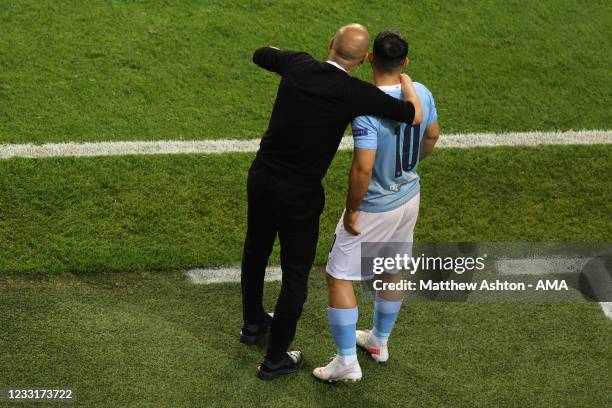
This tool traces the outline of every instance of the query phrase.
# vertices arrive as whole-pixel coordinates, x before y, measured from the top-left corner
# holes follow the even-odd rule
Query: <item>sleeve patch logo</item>
[[[368,134],[368,130],[364,128],[364,129],[357,128],[353,128],[353,136],[356,137],[361,136],[365,136]]]

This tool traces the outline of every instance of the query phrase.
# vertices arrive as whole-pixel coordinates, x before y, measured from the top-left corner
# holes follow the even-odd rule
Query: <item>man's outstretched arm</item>
[[[257,65],[269,71],[274,72],[280,75],[283,75],[287,67],[294,58],[299,55],[307,55],[307,54],[299,52],[281,50],[275,47],[269,46],[265,47],[262,47],[256,50],[253,55],[253,62]]]
[[[343,220],[344,226],[347,231],[355,236],[361,233],[356,227],[356,223],[358,215],[358,210],[365,195],[368,189],[371,177],[376,154],[376,150],[368,149],[354,148],[353,156],[353,160],[349,176],[349,187],[347,197],[346,208]]]

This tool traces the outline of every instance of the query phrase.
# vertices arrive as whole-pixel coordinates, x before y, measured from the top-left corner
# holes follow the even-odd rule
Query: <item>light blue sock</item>
[[[377,297],[375,301],[374,309],[373,326],[372,334],[379,340],[383,342],[387,341],[391,333],[400,310],[403,301],[387,301]]]
[[[339,309],[328,307],[328,314],[329,324],[335,344],[338,356],[343,364],[350,364],[357,360],[356,351],[356,325],[358,318],[358,307],[347,309]]]

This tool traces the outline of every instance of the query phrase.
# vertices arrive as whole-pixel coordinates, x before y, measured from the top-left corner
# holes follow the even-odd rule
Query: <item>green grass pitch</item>
[[[301,49],[323,60],[327,55],[326,45],[338,26],[355,20],[365,24],[373,34],[389,27],[403,30],[411,44],[409,73],[431,89],[438,103],[441,122],[446,132],[610,128],[610,114],[605,102],[611,96],[610,68],[612,64],[612,12],[607,1],[461,1],[375,2],[367,1],[311,2],[251,0],[237,3],[224,1],[175,2],[147,1],[5,0],[0,9],[0,101],[0,141],[19,142],[35,141],[232,138],[259,137],[266,126],[278,78],[253,66],[250,59],[255,48],[270,44],[289,49]],[[357,71],[359,77],[370,79],[370,69],[366,65]]]
[[[594,303],[409,303],[402,310],[390,344],[391,360],[380,366],[363,353],[358,354],[365,377],[359,384],[329,384],[316,382],[309,372],[317,366],[328,362],[334,350],[325,318],[326,296],[321,269],[312,271],[310,294],[295,342],[306,354],[305,368],[299,375],[264,383],[253,376],[263,350],[238,344],[236,333],[241,321],[240,304],[236,285],[193,285],[180,273],[142,273],[75,275],[30,280],[22,277],[0,279],[0,309],[12,312],[0,314],[2,357],[0,361],[0,384],[67,384],[76,388],[76,406],[176,407],[181,406],[309,406],[514,407],[518,406],[599,407],[610,405],[609,374],[612,326]],[[360,326],[369,326],[373,314],[370,303],[360,304]],[[272,307],[279,283],[267,285],[266,304]]]
[[[324,182],[327,193],[315,270],[294,346],[306,352],[306,367],[299,375],[264,384],[253,376],[263,350],[239,345],[237,335],[241,321],[238,284],[192,285],[181,271],[193,267],[235,266],[239,263],[245,222],[245,176],[253,154],[198,155],[0,160],[0,387],[53,386],[75,387],[77,400],[72,406],[95,407],[283,406],[540,407],[603,407],[612,405],[612,325],[594,303],[410,303],[403,308],[390,344],[392,359],[382,366],[359,354],[365,378],[359,383],[331,385],[316,382],[309,373],[335,353],[325,317],[326,297],[322,268],[345,198],[350,152],[339,152]],[[437,102],[443,133],[535,130],[612,129],[609,102],[612,92],[612,10],[606,1],[421,1],[417,2],[319,1],[147,1],[5,0],[0,6],[0,143],[39,143],[73,141],[256,138],[264,132],[279,79],[251,64],[252,50],[264,44],[305,51],[320,59],[326,58],[326,44],[338,26],[353,21],[364,23],[373,34],[389,27],[403,30],[411,44],[409,73],[432,90]],[[422,242],[590,242],[612,242],[612,149],[610,145],[437,150],[421,165],[422,195],[416,239]],[[369,326],[373,307],[360,302],[360,327]],[[267,284],[265,304],[271,311],[280,284]],[[364,64],[355,75],[369,81],[371,68]]]
[[[0,233],[8,239],[0,241],[0,273],[57,274],[67,271],[76,273],[110,271],[170,270],[192,267],[236,265],[240,263],[246,218],[245,179],[253,154],[224,154],[145,157],[121,157],[0,161],[0,215]],[[435,151],[421,166],[422,188],[420,215],[414,238],[421,242],[482,242],[609,241],[612,236],[612,226],[610,222],[612,185],[608,176],[612,173],[612,145],[598,146],[552,146],[529,148],[491,148],[444,150]],[[335,227],[345,203],[351,152],[339,152],[325,182],[327,199],[321,227],[317,263],[325,262]],[[279,264],[276,252],[271,262]]]

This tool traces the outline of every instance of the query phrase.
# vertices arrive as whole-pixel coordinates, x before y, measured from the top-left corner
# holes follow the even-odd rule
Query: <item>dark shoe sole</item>
[[[303,359],[296,367],[277,370],[270,372],[263,371],[258,367],[256,375],[259,379],[267,381],[273,380],[282,376],[298,372],[303,366],[304,362]]]

